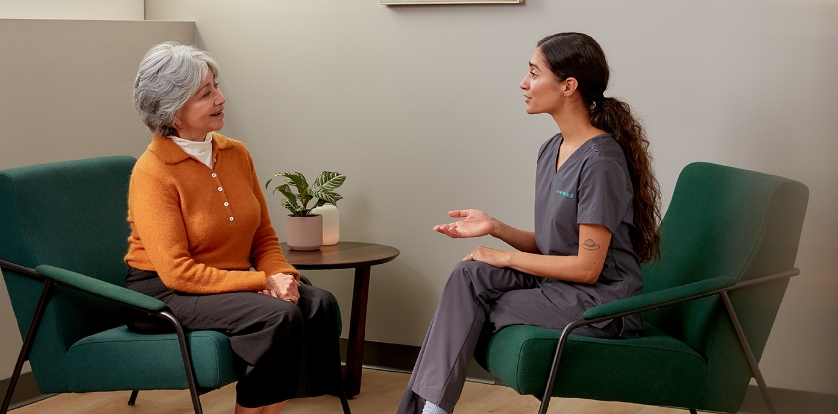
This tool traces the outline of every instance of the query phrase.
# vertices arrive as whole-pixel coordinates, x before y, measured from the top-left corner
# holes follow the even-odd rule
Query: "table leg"
[[[355,275],[349,332],[347,353],[346,372],[344,385],[347,394],[350,398],[360,393],[362,366],[364,350],[365,327],[370,275],[370,267],[361,267],[355,269]]]

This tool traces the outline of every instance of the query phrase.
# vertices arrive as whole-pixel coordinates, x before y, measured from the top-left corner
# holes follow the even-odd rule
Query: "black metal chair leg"
[[[545,388],[545,390],[541,398],[541,402],[538,414],[546,414],[550,400],[552,396],[552,392],[557,376],[562,353],[570,332],[580,325],[580,321],[576,321],[565,327],[558,342]]]
[[[135,405],[137,396],[139,391],[140,390],[133,390],[129,398],[128,405],[131,406]]]
[[[163,311],[158,314],[168,319],[175,328],[180,346],[191,397],[195,414],[203,414],[199,396],[200,395],[197,384],[191,358],[183,329],[179,321],[171,313]]]
[[[737,317],[727,292],[723,291],[721,294],[723,301],[743,349],[751,369],[760,389],[770,414],[776,414],[776,410],[773,403],[762,375],[755,358],[748,343],[747,339]]]
[[[337,356],[337,362],[335,371],[336,373],[336,385],[338,390],[338,394],[344,414],[351,414],[350,408],[348,403],[348,399],[346,394],[342,372],[342,367],[340,354],[339,337],[335,338],[336,344],[335,348]]]
[[[20,352],[2,404],[0,407],[0,414],[6,414],[10,405],[17,383],[19,379],[24,362],[28,359],[29,353],[31,349],[41,320],[46,306],[52,285],[52,281],[46,280],[34,315]]]
[[[339,395],[342,407],[344,414],[351,414],[350,408],[348,402],[347,396],[346,395],[345,390],[341,382],[341,386],[339,388]]]
[[[695,409],[691,409],[689,410],[691,414],[697,414],[697,411]]]

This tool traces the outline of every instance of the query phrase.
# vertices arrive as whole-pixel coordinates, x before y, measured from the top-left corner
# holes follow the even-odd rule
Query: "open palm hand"
[[[491,233],[494,228],[494,219],[482,211],[471,209],[466,210],[455,210],[448,213],[450,217],[462,219],[453,223],[437,225],[434,227],[434,231],[447,235],[453,238],[468,238],[485,236]]]

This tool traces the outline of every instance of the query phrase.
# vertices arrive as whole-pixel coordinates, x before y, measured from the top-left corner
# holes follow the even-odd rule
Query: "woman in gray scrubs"
[[[581,33],[561,33],[541,39],[529,63],[529,72],[521,84],[528,114],[549,113],[561,131],[541,146],[537,161],[534,232],[514,228],[478,210],[456,210],[448,213],[457,222],[435,226],[434,230],[456,239],[490,235],[502,240],[518,251],[509,251],[478,247],[455,267],[445,287],[398,412],[434,414],[451,413],[464,386],[467,365],[480,338],[510,325],[527,324],[560,331],[591,307],[642,293],[640,263],[658,256],[659,190],[651,168],[651,159],[643,128],[633,117],[626,103],[604,95],[610,74],[603,50],[595,40]],[[638,337],[642,323],[640,315],[594,324],[575,330],[575,334],[605,338]]]

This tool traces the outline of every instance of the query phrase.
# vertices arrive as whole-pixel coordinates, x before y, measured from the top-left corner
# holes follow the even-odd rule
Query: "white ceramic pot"
[[[295,217],[290,215],[286,217],[286,242],[291,250],[318,250],[323,244],[323,220],[321,215],[314,215],[306,217]]]
[[[326,204],[326,205],[313,209],[311,214],[320,214],[323,218],[323,245],[326,246],[336,244],[339,240],[339,212],[337,207],[331,204]]]

